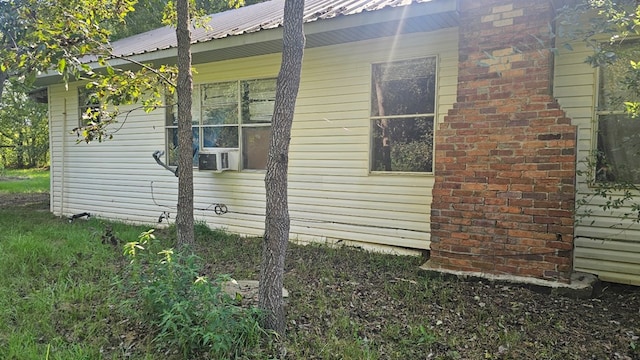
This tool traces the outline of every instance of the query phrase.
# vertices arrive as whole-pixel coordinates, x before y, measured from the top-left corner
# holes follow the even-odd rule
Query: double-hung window
[[[428,57],[401,61],[373,64],[372,69],[371,109],[370,114],[372,133],[370,170],[386,172],[433,172],[433,148],[434,120],[436,108],[436,57]]]
[[[624,102],[631,101],[640,101],[638,94],[629,89],[629,76],[631,69],[630,61],[640,61],[640,43],[635,41],[616,45],[615,51],[617,58],[615,62],[600,67],[598,106],[596,110],[597,124],[597,157],[595,173],[596,181],[610,181],[640,184],[640,119],[632,119],[625,112]]]
[[[271,121],[274,111],[276,79],[251,80],[204,84],[194,87],[192,115],[193,143],[193,164],[197,167],[200,150],[210,148],[239,149],[241,156],[242,169],[265,169],[266,165],[271,129]],[[177,107],[169,104],[167,114],[167,126],[169,165],[175,165],[177,161]]]

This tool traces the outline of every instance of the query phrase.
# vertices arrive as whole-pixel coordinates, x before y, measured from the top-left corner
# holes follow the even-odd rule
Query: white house
[[[632,224],[624,232],[610,227],[620,219],[593,206],[594,219],[574,225],[573,204],[587,191],[585,179],[576,176],[576,170],[593,149],[615,150],[603,136],[605,127],[613,140],[618,122],[609,121],[597,92],[615,80],[613,74],[596,70],[583,61],[589,50],[577,44],[573,50],[554,57],[549,24],[553,24],[554,4],[550,1],[498,0],[306,0],[305,17],[306,48],[290,148],[289,193],[292,238],[299,241],[342,242],[367,247],[431,252],[431,268],[523,276],[566,282],[574,269],[594,273],[609,281],[640,285],[640,231]],[[209,26],[193,32],[194,90],[194,179],[196,219],[240,234],[260,236],[264,225],[264,172],[277,74],[281,58],[283,0],[275,0],[213,15]],[[114,129],[114,139],[100,143],[77,144],[74,132],[88,106],[80,83],[63,84],[55,74],[40,76],[39,83],[48,87],[51,140],[51,211],[59,216],[88,212],[104,218],[146,223],[174,221],[177,198],[177,177],[155,163],[153,152],[165,151],[164,161],[172,162],[175,125],[172,107],[147,113],[135,110]],[[164,27],[113,43],[115,53],[155,64],[176,62],[175,30]]]

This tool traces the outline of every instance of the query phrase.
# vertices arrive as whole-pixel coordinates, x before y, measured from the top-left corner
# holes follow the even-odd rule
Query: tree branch
[[[6,135],[8,134],[0,130],[0,135],[1,135],[11,140],[15,140],[14,139],[12,136]]]
[[[123,60],[139,66],[151,72],[152,72],[159,77],[169,85],[175,88],[177,85],[176,83],[172,81],[161,73],[156,69],[152,67],[135,60],[128,57],[127,56],[115,55],[112,54],[111,57],[114,58]]]

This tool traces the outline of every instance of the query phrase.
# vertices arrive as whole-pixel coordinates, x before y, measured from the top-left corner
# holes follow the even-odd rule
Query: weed
[[[232,298],[222,290],[222,283],[233,280],[228,276],[220,276],[213,281],[202,275],[200,258],[192,254],[171,249],[159,250],[152,230],[140,234],[138,241],[127,243],[124,248],[125,254],[131,259],[130,268],[132,285],[141,294],[143,312],[152,318],[152,322],[159,330],[153,341],[161,347],[177,347],[185,358],[203,355],[214,358],[231,358],[258,346],[265,332],[260,326],[261,312],[253,308],[246,309],[238,306]]]

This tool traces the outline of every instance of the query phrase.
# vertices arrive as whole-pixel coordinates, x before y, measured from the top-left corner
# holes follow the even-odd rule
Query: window
[[[82,128],[83,127],[89,125],[93,122],[100,122],[100,115],[101,111],[100,102],[95,93],[83,86],[78,87],[78,112],[79,116],[78,121],[78,127]]]
[[[371,152],[371,171],[414,172],[433,172],[433,138],[436,91],[436,57],[425,58],[392,62],[372,65],[371,111],[372,141]]]
[[[214,148],[227,148],[240,149],[243,169],[265,169],[266,165],[271,129],[271,121],[273,114],[275,99],[276,79],[261,79],[255,80],[205,84],[194,87],[192,113],[194,142],[193,147],[193,165],[198,166],[199,149]],[[176,165],[177,159],[177,106],[169,105],[167,112],[167,128],[169,164]]]
[[[596,113],[598,123],[597,136],[597,157],[596,181],[605,181],[626,182],[640,184],[640,119],[633,119],[625,114],[624,101],[640,101],[638,94],[630,90],[628,84],[625,80],[631,71],[630,60],[637,61],[640,57],[640,49],[638,42],[629,42],[617,46],[615,51],[618,57],[616,61],[600,68],[600,77],[598,101],[598,107]]]

